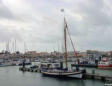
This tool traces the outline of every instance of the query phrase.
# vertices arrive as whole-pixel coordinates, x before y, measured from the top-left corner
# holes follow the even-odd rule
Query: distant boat
[[[105,86],[112,86],[112,81],[110,80],[111,81],[107,80],[104,85]]]
[[[103,58],[98,64],[98,68],[112,68],[112,61],[107,59],[107,57]]]
[[[30,60],[29,59],[25,59],[25,65],[31,65],[32,64]],[[18,63],[19,66],[22,66],[23,64],[23,60],[20,60]]]
[[[12,62],[2,62],[4,63],[0,63],[0,67],[12,66]]]
[[[44,76],[56,77],[63,78],[83,78],[83,75],[85,71],[84,70],[80,70],[78,66],[77,65],[76,70],[68,70],[68,60],[67,47],[67,34],[68,28],[67,23],[65,17],[64,18],[64,50],[65,50],[64,54],[65,60],[66,68],[63,68],[63,62],[60,62],[60,67],[58,68],[54,68],[48,69],[50,68],[44,69],[42,69],[41,72]],[[71,38],[70,39],[72,42]],[[73,47],[73,42],[72,45]],[[75,49],[74,52],[75,54]],[[70,34],[69,35],[70,37]]]

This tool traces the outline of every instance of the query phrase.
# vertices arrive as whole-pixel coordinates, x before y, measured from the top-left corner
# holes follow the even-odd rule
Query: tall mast
[[[67,26],[65,18],[65,15],[64,17],[64,50],[65,48],[64,52],[65,60],[66,68],[68,68],[68,61],[67,63],[68,59],[67,48],[67,34],[66,30]],[[64,13],[64,9],[60,9],[62,10],[60,11]]]
[[[65,58],[66,62],[66,68],[68,66],[67,61],[68,56],[67,51],[67,45],[66,41],[67,37],[66,36],[68,31],[68,35],[72,45],[74,52],[74,54],[76,57],[79,64],[79,59],[75,50],[75,48],[71,37],[69,32],[67,23],[64,15],[64,36],[65,48],[65,56],[66,60]],[[62,12],[64,12],[64,9],[61,9]]]
[[[67,62],[68,58],[67,49],[67,34],[66,29],[66,25],[65,16],[64,19],[64,41],[65,53],[64,54],[65,56],[66,68],[68,68],[68,63]]]

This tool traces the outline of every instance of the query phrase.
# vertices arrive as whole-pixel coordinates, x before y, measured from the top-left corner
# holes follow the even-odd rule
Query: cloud
[[[112,16],[112,11],[111,0],[61,0],[52,0],[54,1],[48,0],[37,0],[39,1],[33,0],[1,0],[0,3],[0,43],[7,42],[7,40],[10,40],[15,39],[18,41],[18,45],[19,47],[23,47],[23,43],[26,42],[28,48],[33,50],[42,51],[46,50],[51,51],[55,48],[56,50],[58,45],[62,44],[63,40],[63,24],[64,26],[63,19],[63,15],[60,11],[60,9],[64,8],[65,10],[65,15],[68,25],[70,33],[74,43],[75,43],[76,50],[81,50],[81,51],[89,49],[108,50],[110,50],[112,41],[111,36],[112,32],[111,30],[112,24],[112,19],[111,14]],[[19,50],[24,51],[24,48]]]
[[[13,19],[14,17],[14,16],[11,12],[9,8],[5,6],[1,1],[0,3],[0,18],[2,18]]]

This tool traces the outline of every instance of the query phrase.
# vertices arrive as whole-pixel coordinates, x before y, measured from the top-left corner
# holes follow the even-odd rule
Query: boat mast
[[[66,30],[67,26],[65,16],[64,17],[64,52],[65,60],[66,68],[68,68],[68,61],[67,63],[68,59],[67,48],[67,31]],[[64,13],[64,9],[60,9],[62,10],[60,11]]]
[[[65,23],[66,25],[65,21],[66,23],[65,18],[64,16],[64,26],[65,24],[64,29],[64,42],[65,52],[64,56],[65,55],[66,68],[68,68],[68,63],[67,62],[68,58],[67,49],[67,37],[66,33],[67,35],[66,31],[66,27]]]

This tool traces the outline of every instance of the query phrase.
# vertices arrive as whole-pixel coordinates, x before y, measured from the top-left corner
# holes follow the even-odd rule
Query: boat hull
[[[112,61],[107,58],[103,58],[98,64],[98,68],[112,68]]]
[[[79,79],[83,78],[83,74],[79,74],[75,75],[69,75],[66,77],[75,78],[81,78]]]
[[[83,78],[83,73],[78,72],[74,73],[76,72],[72,73],[51,73],[45,72],[41,72],[43,76],[55,77],[60,78],[79,78],[79,79]]]
[[[112,65],[98,65],[98,68],[112,68]]]
[[[98,64],[98,68],[112,68],[112,63],[108,62],[101,62]]]

